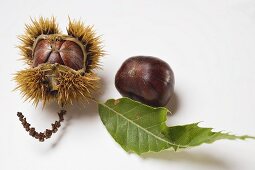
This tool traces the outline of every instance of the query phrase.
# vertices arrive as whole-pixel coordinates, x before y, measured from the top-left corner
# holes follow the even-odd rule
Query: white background
[[[40,143],[29,136],[22,127],[16,116],[16,111],[21,111],[27,116],[29,121],[40,130],[47,128],[57,117],[55,113],[58,109],[57,104],[49,104],[43,111],[41,104],[36,108],[29,102],[24,101],[18,91],[12,91],[15,87],[15,83],[12,79],[15,72],[27,67],[20,59],[19,50],[14,47],[20,44],[16,36],[24,33],[24,24],[30,22],[30,18],[42,16],[47,17],[56,16],[61,28],[64,32],[68,22],[68,17],[82,20],[87,24],[94,25],[98,35],[102,35],[104,47],[108,54],[102,59],[103,69],[98,71],[103,80],[104,86],[98,99],[103,102],[109,98],[119,98],[120,96],[114,86],[114,75],[124,60],[131,56],[138,55],[150,55],[159,57],[169,63],[175,73],[176,83],[175,89],[176,97],[171,101],[170,108],[175,114],[169,117],[168,124],[172,125],[203,121],[200,126],[213,127],[217,130],[225,130],[240,135],[244,134],[255,135],[255,11],[255,1],[249,0],[179,0],[173,1],[167,0],[157,1],[153,0],[103,1],[87,1],[65,0],[57,1],[47,0],[13,1],[9,0],[1,2],[0,11],[0,47],[1,51],[0,74],[0,117],[0,169],[31,170],[59,169],[64,170],[74,169],[139,170],[143,169],[150,170],[167,170],[171,169],[180,170],[186,169],[193,170],[215,170],[219,169],[234,170],[255,170],[255,141],[228,141],[222,140],[210,145],[205,145],[182,152],[175,153],[168,151],[140,156],[126,153],[111,137],[102,124],[97,112],[97,106],[92,103],[83,108],[76,106],[69,107],[64,128],[52,138],[44,143]]]

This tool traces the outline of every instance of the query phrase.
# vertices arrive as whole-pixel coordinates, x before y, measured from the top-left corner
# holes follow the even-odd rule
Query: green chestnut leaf
[[[203,128],[198,126],[198,123],[189,124],[185,125],[168,127],[166,124],[168,109],[161,107],[157,107],[155,108],[141,103],[128,98],[121,98],[116,100],[114,99],[109,99],[104,103],[99,103],[99,114],[102,121],[108,131],[115,140],[122,148],[128,152],[134,152],[138,154],[149,152],[158,152],[167,149],[172,149],[176,151],[180,149],[188,148],[200,145],[204,143],[211,143],[218,140],[223,139],[227,139],[232,140],[237,139],[241,139],[243,140],[249,138],[255,139],[255,137],[245,135],[243,136],[238,136],[220,132],[213,132],[211,128]]]

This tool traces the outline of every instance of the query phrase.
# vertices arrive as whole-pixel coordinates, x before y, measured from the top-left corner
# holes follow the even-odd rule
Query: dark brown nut
[[[128,59],[124,62],[118,71],[115,77],[115,86],[122,96],[128,97],[130,98],[152,106],[165,106],[169,101],[174,91],[174,82],[175,84],[174,74],[172,70],[168,64],[162,60],[154,57],[146,56],[136,56]]]
[[[36,67],[41,64],[45,63],[54,64],[56,63],[67,66],[75,70],[79,70],[85,68],[84,64],[85,60],[84,58],[85,56],[83,47],[78,41],[73,38],[68,38],[68,39],[61,37],[58,38],[60,39],[53,39],[52,37],[43,35],[43,37],[39,37],[35,43],[35,45],[33,53],[33,62],[32,67]]]

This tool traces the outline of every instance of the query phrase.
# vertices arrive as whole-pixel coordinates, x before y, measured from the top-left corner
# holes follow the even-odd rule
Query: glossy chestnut
[[[64,65],[75,70],[85,69],[86,52],[85,51],[84,46],[76,39],[72,37],[56,35],[40,35],[36,40],[34,44],[33,57],[33,62],[32,67],[36,67],[41,64],[47,63],[52,64],[58,63],[59,64]]]
[[[118,71],[115,77],[115,86],[122,96],[128,97],[130,98],[152,106],[165,106],[169,101],[174,92],[174,85],[175,81],[173,72],[169,65],[164,61],[158,58],[149,56],[136,56],[128,59],[124,62]]]

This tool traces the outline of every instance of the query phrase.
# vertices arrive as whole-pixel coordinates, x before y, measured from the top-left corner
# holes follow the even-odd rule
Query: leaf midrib
[[[155,134],[149,131],[141,126],[137,124],[133,121],[127,118],[123,115],[111,108],[105,104],[103,103],[100,104],[102,105],[108,109],[112,111],[121,117],[134,125],[138,127],[142,130],[149,134],[155,138],[166,143],[170,145],[172,145],[172,147],[175,146],[179,148],[180,147],[189,147],[185,145],[178,145],[170,142],[166,140],[161,138]]]

